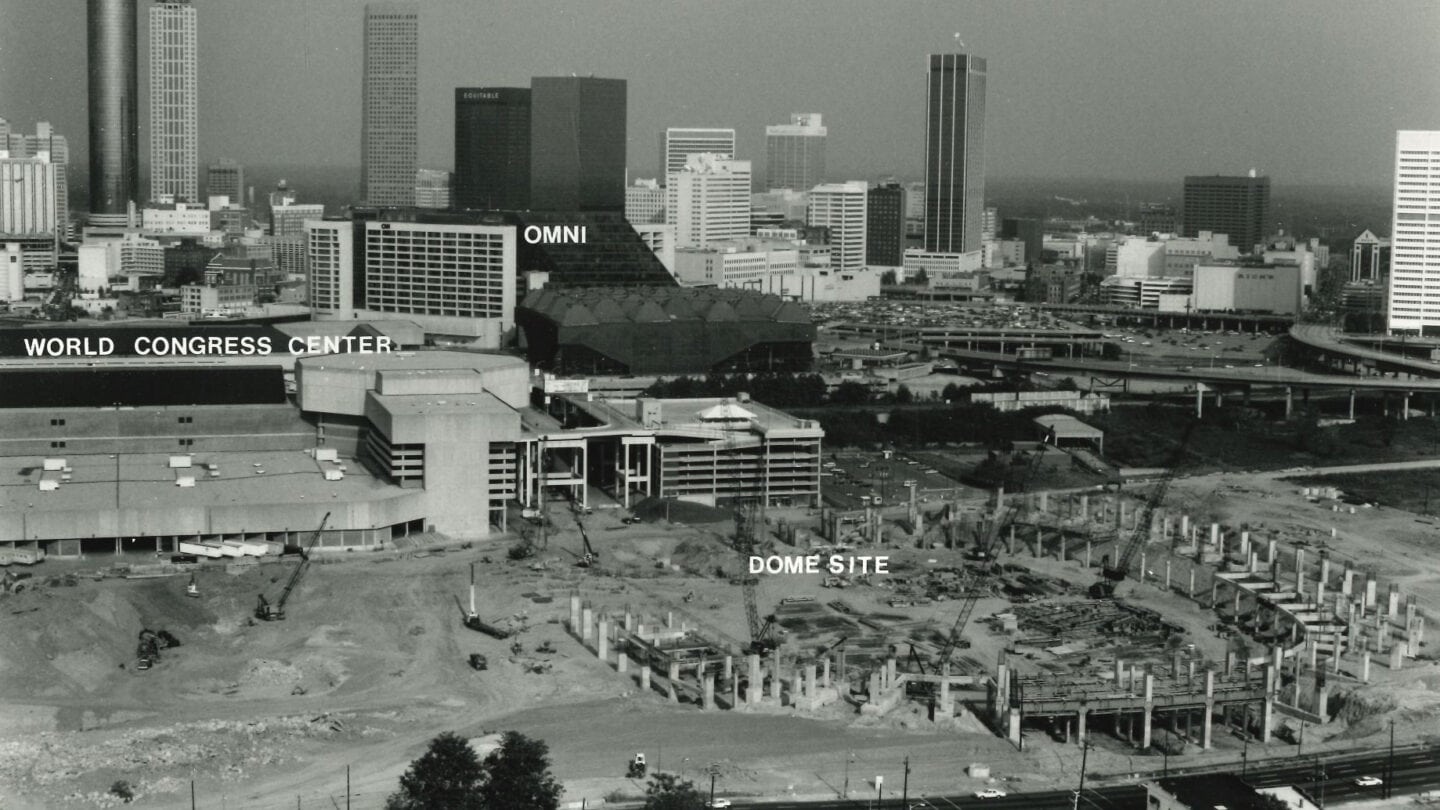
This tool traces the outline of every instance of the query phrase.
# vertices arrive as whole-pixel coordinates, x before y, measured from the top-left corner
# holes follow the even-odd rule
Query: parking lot
[[[887,451],[871,452],[851,450],[826,455],[822,472],[822,493],[826,502],[840,509],[860,509],[868,505],[893,506],[908,503],[910,481],[915,483],[919,499],[923,502],[937,501],[942,498],[953,499],[957,491],[968,491],[972,489],[919,460],[896,450],[886,459]]]

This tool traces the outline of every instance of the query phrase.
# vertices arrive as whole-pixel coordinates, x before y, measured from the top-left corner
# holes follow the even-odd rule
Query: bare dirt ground
[[[624,528],[612,515],[597,515],[586,523],[604,567],[589,571],[572,566],[581,546],[577,533],[563,525],[538,557],[547,570],[504,561],[507,539],[444,552],[343,554],[316,562],[293,597],[283,623],[251,620],[256,594],[278,595],[292,563],[266,565],[235,575],[209,569],[199,577],[202,599],[185,599],[185,578],[82,580],[0,599],[0,808],[88,808],[120,805],[105,793],[118,778],[131,782],[145,807],[188,807],[193,779],[199,806],[233,808],[342,807],[348,766],[354,808],[379,808],[407,765],[436,733],[450,729],[472,737],[512,728],[546,740],[568,801],[639,796],[644,787],[622,777],[628,757],[643,750],[654,765],[700,782],[706,766],[720,765],[719,792],[752,797],[837,796],[848,784],[855,797],[871,795],[876,774],[898,785],[903,758],[910,756],[912,796],[980,786],[960,771],[969,762],[984,762],[1014,790],[1067,787],[1078,776],[1079,748],[1031,734],[1021,755],[967,713],[939,728],[911,708],[874,722],[839,709],[811,717],[775,713],[707,712],[639,692],[635,681],[594,659],[561,625],[572,591],[599,607],[663,615],[668,610],[722,639],[747,636],[740,589],[714,574],[738,572],[736,556],[722,542],[728,523],[696,528],[655,523]],[[1225,519],[1340,530],[1330,547],[1370,559],[1376,531],[1391,550],[1376,563],[1432,600],[1440,596],[1435,570],[1421,568],[1430,536],[1403,514],[1342,515],[1322,510],[1289,493],[1296,487],[1261,477],[1236,483],[1245,490],[1213,498],[1209,478],[1178,482],[1174,492]],[[784,596],[814,595],[820,604],[840,598],[858,612],[892,616],[878,643],[891,643],[949,628],[958,607],[954,601],[896,610],[886,604],[893,591],[877,587],[822,589],[820,576],[765,578],[760,603],[772,607]],[[1440,676],[1432,665],[1410,668],[1362,692],[1364,732],[1389,705],[1412,733],[1433,730]],[[479,564],[478,609],[483,618],[521,626],[518,648],[466,629],[460,621],[471,561]],[[170,630],[183,642],[149,672],[134,670],[136,635],[141,627]],[[1207,616],[1186,599],[1136,590],[1135,598],[1200,635]],[[1125,775],[1154,764],[1116,744],[1090,752],[1091,774]],[[960,562],[956,550],[888,549],[901,573]],[[1006,640],[976,629],[973,647],[956,655],[980,670],[992,666]],[[1070,577],[1079,585],[1094,577],[1074,563],[1016,559],[1041,574]],[[786,649],[796,653],[834,638],[835,632],[818,631],[789,638]],[[1003,599],[986,599],[976,608],[975,621],[1007,607]],[[472,651],[488,655],[490,670],[474,673],[464,662]],[[1222,740],[1220,752],[1173,761],[1211,762],[1237,754]],[[543,656],[535,649],[548,640],[557,652]],[[550,672],[536,675],[531,667],[549,661]],[[786,518],[803,524],[803,509]],[[983,703],[979,692],[961,698]]]

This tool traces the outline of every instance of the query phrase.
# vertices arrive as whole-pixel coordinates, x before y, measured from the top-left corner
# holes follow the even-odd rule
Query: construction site
[[[113,807],[112,785],[123,779],[149,807],[189,806],[191,785],[217,807],[325,806],[348,790],[357,807],[378,807],[429,736],[450,729],[476,739],[512,727],[547,739],[569,803],[619,801],[644,795],[635,760],[694,779],[716,767],[723,795],[745,798],[862,796],[911,757],[913,790],[1060,788],[1074,783],[1084,751],[1097,776],[1146,772],[1148,755],[1204,766],[1366,739],[1394,722],[1402,739],[1432,734],[1440,709],[1435,657],[1425,638],[1440,575],[1426,559],[1434,526],[1407,512],[1351,502],[1337,489],[1299,485],[1274,472],[1180,478],[1177,465],[1115,485],[1038,489],[1042,469],[1071,457],[1050,435],[1013,451],[1013,491],[973,489],[929,465],[863,509],[710,506],[654,497],[626,507],[598,488],[579,498],[555,492],[513,512],[508,533],[465,544],[423,532],[355,551],[327,541],[327,521],[278,545],[227,541],[218,559],[184,553],[51,560],[15,553],[4,573],[0,787],[22,807]],[[802,560],[815,573],[756,573],[751,559]],[[905,457],[876,453],[875,465],[910,465]]]

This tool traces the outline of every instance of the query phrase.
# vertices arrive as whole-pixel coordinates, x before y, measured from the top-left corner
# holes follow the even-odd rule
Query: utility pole
[[[1090,746],[1087,739],[1082,742],[1082,762],[1078,787],[1074,794],[1072,805],[1072,810],[1078,810],[1080,798],[1083,792],[1087,765],[1088,761],[1088,750]]]
[[[909,759],[908,754],[904,760],[904,767],[902,783],[902,810],[908,810],[908,777],[910,772]]]
[[[350,766],[348,763],[346,769],[346,810],[351,810],[351,791]]]
[[[1390,798],[1393,794],[1393,787],[1392,787],[1394,768],[1394,730],[1395,724],[1393,718],[1389,722],[1389,749],[1387,758],[1386,773],[1382,793],[1384,798]]]

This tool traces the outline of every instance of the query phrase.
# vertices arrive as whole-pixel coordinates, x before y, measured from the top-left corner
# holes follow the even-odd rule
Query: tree
[[[514,731],[504,733],[500,747],[486,756],[483,765],[487,778],[480,792],[482,805],[488,810],[557,810],[562,787],[551,773],[547,745],[542,741],[532,739]]]
[[[896,273],[893,269],[883,271],[881,277],[881,286],[896,286]]]
[[[705,801],[692,782],[680,780],[676,775],[658,773],[651,776],[651,783],[647,786],[644,810],[702,810]]]
[[[841,405],[861,405],[867,403],[870,399],[870,392],[868,386],[858,382],[848,381],[840,384],[830,396],[830,404]]]
[[[432,740],[426,753],[412,763],[400,779],[400,789],[386,799],[386,810],[484,810],[486,805],[482,797],[481,788],[485,781],[485,770],[467,740],[451,732],[443,732]]]
[[[901,384],[897,389],[895,396],[895,400],[897,404],[906,405],[910,404],[914,401],[914,397],[910,388],[906,384]]]

